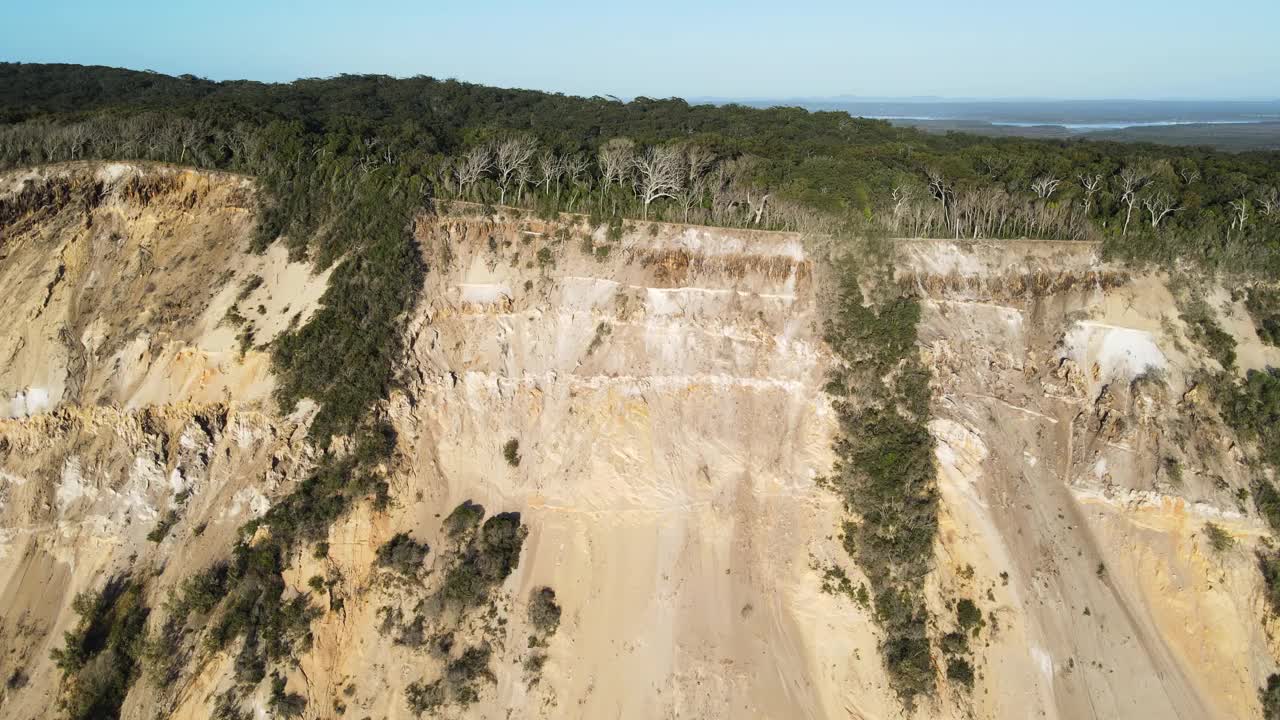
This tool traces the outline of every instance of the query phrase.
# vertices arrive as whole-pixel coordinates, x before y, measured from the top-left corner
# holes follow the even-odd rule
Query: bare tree
[[[1082,174],[1078,175],[1078,179],[1085,193],[1084,214],[1088,216],[1092,203],[1092,198],[1102,189],[1104,177],[1098,173],[1093,174]]]
[[[683,222],[688,223],[690,214],[694,208],[699,206],[706,195],[710,182],[710,177],[706,174],[699,174],[688,178],[679,191],[675,193],[677,203],[681,206]]]
[[[598,162],[602,180],[601,188],[602,198],[605,191],[614,184],[623,184],[635,158],[635,147],[634,142],[626,138],[612,138],[601,146],[598,153]]]
[[[1119,181],[1121,192],[1121,200],[1127,207],[1124,227],[1122,232],[1122,236],[1127,234],[1133,211],[1139,202],[1138,192],[1147,182],[1149,178],[1145,172],[1133,167],[1125,167],[1119,175]]]
[[[524,203],[523,194],[526,187],[534,183],[535,171],[532,163],[527,162],[520,165],[515,174],[515,183],[517,191],[517,205]]]
[[[740,157],[723,160],[714,167],[710,177],[711,201],[711,215],[714,222],[723,224],[731,222],[731,212],[742,204],[740,199],[745,192],[744,188],[748,183],[755,164],[755,159],[749,156]]]
[[[701,145],[691,144],[685,147],[685,168],[690,179],[705,174],[711,167],[715,159],[714,154],[709,150]]]
[[[937,200],[947,205],[950,197],[953,193],[942,172],[935,168],[928,168],[926,172],[930,194]]]
[[[566,156],[562,160],[562,164],[565,178],[572,184],[589,184],[590,178],[589,174],[590,166],[590,161],[587,156],[580,153]]]
[[[179,163],[185,161],[188,153],[194,149],[206,131],[202,122],[193,119],[183,118],[178,122],[177,131],[177,140],[181,147]]]
[[[584,154],[573,154],[562,158],[563,175],[572,188],[569,201],[569,211],[572,212],[580,195],[581,190],[590,190],[590,160]]]
[[[1032,189],[1039,199],[1043,200],[1048,198],[1054,193],[1062,181],[1053,175],[1046,174],[1035,179],[1031,184]]]
[[[492,152],[488,146],[480,145],[472,148],[460,157],[455,159],[452,170],[458,186],[459,196],[465,196],[468,188],[478,182],[493,167]]]
[[[1274,187],[1269,187],[1259,191],[1258,197],[1258,205],[1263,215],[1267,217],[1272,217],[1280,212],[1280,190]]]
[[[891,189],[891,198],[893,202],[892,214],[893,222],[893,228],[895,232],[900,231],[901,221],[907,209],[915,199],[915,191],[911,186],[904,184],[896,184]]]
[[[692,209],[700,204],[707,191],[710,182],[708,174],[714,160],[714,156],[709,150],[697,145],[690,145],[686,147],[683,168],[685,177],[681,188],[676,194],[676,199],[683,211],[683,222],[689,222],[689,215]]]
[[[771,196],[769,192],[756,193],[748,189],[746,196],[746,200],[751,216],[750,223],[753,225],[760,225],[767,209]]]
[[[1230,228],[1231,231],[1239,230],[1243,232],[1246,226],[1250,204],[1246,197],[1242,197],[1237,200],[1233,200],[1229,204],[1233,211],[1232,222]]]
[[[1168,193],[1161,190],[1150,194],[1143,198],[1142,203],[1150,215],[1152,229],[1158,228],[1159,223],[1168,215],[1181,209],[1175,206],[1173,197]]]
[[[1199,170],[1194,164],[1187,164],[1178,169],[1178,173],[1185,185],[1189,185],[1200,179],[1201,175]]]
[[[944,174],[938,168],[928,168],[926,172],[928,179],[928,186],[931,196],[942,204],[942,216],[944,224],[954,232],[955,236],[959,238],[959,217],[954,211],[954,202],[955,192],[953,188],[947,181]]]
[[[646,219],[649,206],[655,201],[661,198],[675,199],[676,195],[683,187],[684,173],[682,152],[677,146],[652,146],[632,161],[636,172],[636,188],[643,205],[642,217]]]
[[[88,143],[90,139],[90,130],[87,124],[82,122],[74,124],[67,128],[67,139],[69,151],[69,157],[72,159],[78,159]]]
[[[562,158],[551,151],[547,149],[537,157],[537,169],[538,185],[542,186],[545,194],[550,195],[551,185],[555,183],[558,191],[560,179],[564,176],[565,169]]]
[[[537,150],[536,140],[529,136],[520,135],[509,138],[498,144],[495,154],[494,164],[500,188],[500,203],[505,203],[505,194],[512,180],[519,178],[527,168]]]

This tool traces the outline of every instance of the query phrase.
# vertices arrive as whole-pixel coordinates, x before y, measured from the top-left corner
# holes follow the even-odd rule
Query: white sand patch
[[[988,269],[974,253],[962,251],[955,243],[912,244],[907,248],[911,256],[912,264],[917,266],[918,270],[929,273],[943,275],[958,275],[966,277],[987,273]]]
[[[1036,646],[1029,647],[1030,655],[1046,681],[1051,681],[1053,673],[1053,663],[1052,656],[1043,648]]]
[[[986,508],[985,504],[977,493],[977,481],[982,475],[982,464],[990,452],[981,437],[970,429],[952,420],[937,417],[928,423],[930,432],[936,440],[935,456],[939,466],[941,480],[958,490],[967,502],[978,508]]]
[[[707,256],[730,256],[746,254],[765,257],[784,257],[801,262],[805,257],[803,245],[798,238],[782,240],[754,238],[747,234],[737,235],[728,230],[688,227],[674,237],[663,239],[642,238],[630,244],[634,246],[657,249],[679,249]]]
[[[169,478],[169,487],[172,493],[176,494],[180,493],[187,488],[188,483],[182,473],[178,468],[174,468],[170,473]]]
[[[14,418],[27,417],[44,412],[51,408],[50,394],[47,389],[39,387],[28,387],[18,392],[10,401],[9,411],[7,417]]]
[[[647,288],[647,309],[650,315],[660,316],[686,312],[692,309],[700,309],[707,299],[732,295],[735,291],[730,290],[694,287],[682,287],[680,288]]]
[[[1153,335],[1146,331],[1085,321],[1077,323],[1066,335],[1063,341],[1063,357],[1068,357],[1083,367],[1091,367],[1096,363],[1099,367],[1104,381],[1121,380],[1127,382],[1149,370],[1165,370],[1168,366],[1168,360],[1156,343]]]
[[[1073,496],[1083,504],[1110,507],[1125,514],[1126,519],[1137,524],[1143,524],[1142,514],[1147,513],[1160,520],[1172,518],[1183,523],[1188,516],[1197,520],[1213,521],[1229,525],[1240,532],[1251,532],[1261,536],[1266,535],[1267,527],[1258,519],[1234,509],[1219,507],[1211,503],[1192,501],[1180,496],[1149,490],[1096,488],[1075,485],[1069,488]]]
[[[563,305],[569,308],[582,309],[589,309],[601,306],[613,299],[620,285],[617,281],[606,279],[575,276],[567,276],[560,279],[562,289],[561,298]]]
[[[107,184],[113,184],[135,169],[133,166],[121,163],[110,163],[99,167],[95,174],[95,178]]]
[[[459,283],[458,288],[462,302],[485,304],[491,304],[510,299],[512,295],[509,286],[502,284],[478,283]]]
[[[0,512],[3,512],[8,502],[11,487],[20,487],[26,484],[26,478],[19,476],[0,470]],[[0,558],[3,558],[3,550],[0,548]]]
[[[65,512],[70,505],[83,498],[95,499],[97,495],[97,489],[87,483],[82,473],[81,462],[78,456],[72,455],[64,461],[59,483],[55,493],[55,501],[60,512]]]
[[[222,518],[236,518],[247,510],[252,518],[261,518],[270,508],[270,501],[263,493],[255,488],[247,488],[237,492],[233,495],[231,504],[223,514]]]

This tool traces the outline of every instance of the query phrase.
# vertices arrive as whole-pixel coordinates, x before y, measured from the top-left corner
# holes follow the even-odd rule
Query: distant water
[[[1070,122],[991,120],[981,121],[965,118],[941,116],[858,115],[862,118],[900,122],[941,122],[951,120],[961,120],[985,122],[993,126],[1018,128],[1056,127],[1073,131],[1086,132],[1147,127],[1165,127],[1189,125],[1246,125],[1280,121],[1280,116],[1266,118],[1250,119],[1192,120],[1122,120],[1098,122]]]
[[[1022,121],[990,121],[991,125],[1006,127],[1028,128],[1050,126],[1063,128],[1071,131],[1088,132],[1103,130],[1115,130],[1146,127],[1166,127],[1190,125],[1248,125],[1280,120],[1280,116],[1268,119],[1181,120],[1135,121],[1119,121],[1086,123],[1068,122],[1053,123]],[[921,120],[924,118],[883,118],[890,120]]]
[[[833,98],[822,99],[751,100],[742,103],[755,106],[792,105],[814,110],[836,110],[867,118],[906,122],[936,123],[943,122],[981,123],[1010,128],[1060,127],[1071,131],[1084,132],[1187,125],[1242,125],[1280,122],[1280,101],[1155,101],[1091,100],[1087,101],[1019,100],[966,101],[952,100],[870,100]]]

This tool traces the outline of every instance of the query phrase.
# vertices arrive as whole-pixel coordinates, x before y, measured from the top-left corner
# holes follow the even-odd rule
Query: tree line
[[[643,146],[624,136],[605,140],[592,152],[555,150],[528,133],[515,132],[476,142],[453,155],[419,159],[419,191],[423,195],[507,204],[542,206],[614,216],[623,214],[709,224],[803,230],[831,229],[832,217],[775,194],[756,177],[764,158],[752,155],[725,155],[697,141],[679,141]],[[983,182],[927,164],[917,174],[899,173],[882,202],[869,207],[864,215],[892,233],[912,237],[1100,239],[1108,228],[1125,239],[1136,222],[1154,232],[1178,213],[1203,210],[1204,176],[1196,162],[1141,158],[1134,163],[1102,170],[1096,164],[1070,177],[1051,171],[1013,183]],[[152,160],[265,174],[293,161],[270,144],[278,133],[241,122],[224,129],[200,119],[147,112],[126,116],[106,115],[68,123],[45,119],[0,126],[0,161],[9,166],[95,158]],[[1275,185],[1253,184],[1239,172],[1228,179],[1232,197],[1221,209],[1224,239],[1247,234],[1252,228],[1267,234],[1280,219],[1280,190]],[[347,172],[361,175],[403,161],[399,148],[375,135],[311,151],[351,158]],[[981,160],[988,178],[1009,176],[1008,161],[992,155]],[[301,144],[285,144],[296,153]]]
[[[306,186],[327,196],[376,172],[392,176],[418,198],[443,197],[617,216],[784,229],[833,231],[871,226],[898,235],[976,239],[1020,237],[1105,240],[1110,251],[1122,257],[1167,261],[1183,257],[1235,269],[1280,271],[1280,156],[1274,153],[1231,154],[1204,149],[1080,141],[1051,141],[930,134],[835,112],[691,105],[679,100],[582,98],[530,91],[499,89],[422,77],[344,76],[282,84],[223,82],[102,68],[0,64],[0,162],[7,166],[86,158],[144,159],[234,170],[257,175],[274,195]],[[315,206],[276,197],[284,205]]]

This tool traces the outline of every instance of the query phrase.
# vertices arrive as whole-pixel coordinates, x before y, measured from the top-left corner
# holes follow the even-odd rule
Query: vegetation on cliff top
[[[245,171],[261,177],[283,171],[309,190],[281,197],[282,221],[266,223],[273,232],[295,222],[314,229],[328,202],[330,186],[391,166],[401,170],[409,191],[501,202],[552,203],[606,216],[622,215],[795,227],[818,217],[871,219],[892,232],[958,237],[1104,237],[1115,256],[1164,260],[1180,257],[1242,269],[1280,269],[1280,164],[1275,153],[1227,154],[1206,149],[1079,141],[1049,141],[932,134],[832,112],[686,104],[680,100],[582,98],[532,91],[499,89],[423,77],[347,76],[273,84],[241,81],[219,82],[97,67],[0,64],[0,164],[25,164],[83,157],[152,159]],[[352,171],[314,174],[298,171],[320,163]]]

